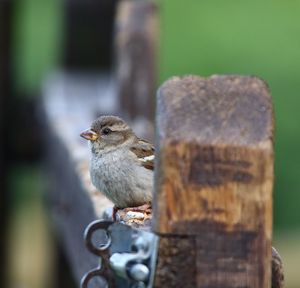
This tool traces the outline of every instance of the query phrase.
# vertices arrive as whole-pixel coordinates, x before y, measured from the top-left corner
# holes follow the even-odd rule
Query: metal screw
[[[132,247],[134,251],[145,251],[149,248],[149,244],[147,240],[146,241],[143,237],[139,236],[141,237],[137,237],[134,241]]]
[[[146,282],[148,280],[150,273],[149,269],[146,265],[139,263],[137,263],[132,266],[129,271],[130,276],[135,280],[138,281]]]

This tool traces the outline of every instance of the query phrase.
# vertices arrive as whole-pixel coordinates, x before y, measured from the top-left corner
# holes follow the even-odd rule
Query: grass
[[[300,255],[300,230],[296,231],[283,231],[280,233],[276,233],[274,239],[274,246],[279,252],[282,258],[284,267],[285,275],[285,284],[286,284],[285,288],[296,288],[300,287],[300,277],[299,273]]]

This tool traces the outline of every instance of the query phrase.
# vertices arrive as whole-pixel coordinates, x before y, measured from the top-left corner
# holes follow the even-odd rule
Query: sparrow
[[[88,140],[91,153],[90,168],[90,173],[92,184],[109,199],[115,204],[115,209],[121,209],[130,207],[141,207],[141,210],[151,207],[153,182],[154,156],[154,149],[153,145],[146,141],[137,137],[133,131],[125,121],[116,116],[101,116],[92,123],[90,128],[82,132],[80,136]],[[140,211],[138,208],[134,211]]]

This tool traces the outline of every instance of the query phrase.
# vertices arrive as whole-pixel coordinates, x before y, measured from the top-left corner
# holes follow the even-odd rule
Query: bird
[[[110,200],[115,204],[114,210],[132,207],[134,211],[144,211],[151,208],[153,181],[154,159],[154,146],[145,140],[138,138],[129,125],[122,119],[116,116],[105,115],[94,120],[89,128],[81,133],[80,136],[89,141],[89,145],[91,153],[90,166],[91,183]]]

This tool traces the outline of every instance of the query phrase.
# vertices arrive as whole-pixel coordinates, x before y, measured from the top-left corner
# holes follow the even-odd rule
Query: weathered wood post
[[[158,11],[157,6],[153,0],[136,1],[132,0],[124,0],[119,2],[116,16],[115,35],[115,69],[117,90],[123,115],[132,121],[139,117],[145,118],[152,122],[154,118],[154,113],[155,107],[154,103],[156,87],[156,49],[158,38]]]
[[[157,131],[157,145],[158,149],[155,176],[156,185],[153,204],[154,212],[153,229],[160,237],[155,283],[155,287],[193,287],[212,288],[223,287],[264,288],[271,287],[272,196],[273,174],[273,116],[271,100],[266,84],[258,78],[235,76],[214,76],[207,78],[189,76],[181,78],[174,77],[163,84],[158,92],[156,125]]]

